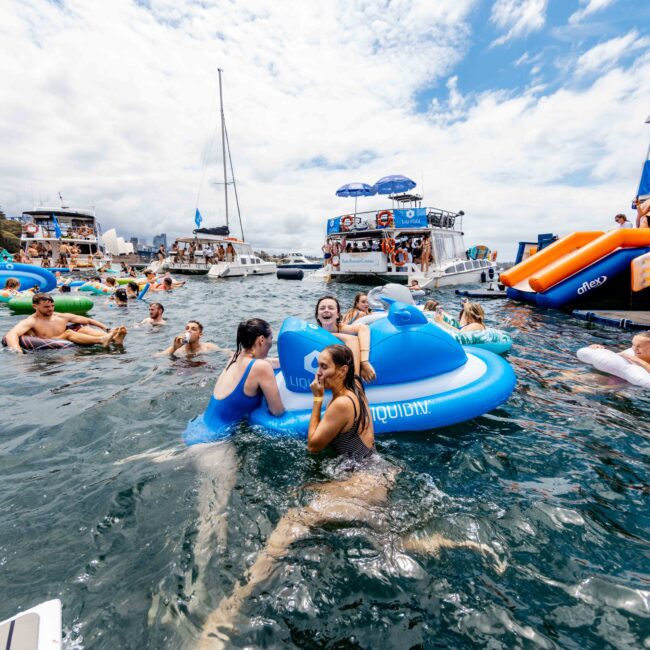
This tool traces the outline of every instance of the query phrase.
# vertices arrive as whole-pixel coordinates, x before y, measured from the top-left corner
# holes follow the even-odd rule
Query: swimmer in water
[[[223,350],[215,344],[210,342],[202,342],[201,338],[203,334],[203,326],[199,321],[193,320],[189,320],[185,327],[184,333],[177,335],[173,340],[172,345],[156,355],[157,356],[169,355],[173,357],[178,356],[192,357],[204,353],[208,353]]]
[[[236,585],[232,595],[222,600],[217,608],[205,621],[198,648],[207,648],[230,641],[219,628],[231,629],[245,599],[251,595],[255,587],[270,577],[280,559],[284,557],[292,544],[309,537],[313,530],[319,527],[362,523],[385,536],[388,531],[390,554],[410,550],[421,554],[438,555],[443,548],[469,548],[491,556],[496,562],[497,571],[502,572],[505,566],[489,546],[468,540],[456,542],[436,534],[423,536],[410,535],[400,538],[390,535],[391,516],[380,507],[386,502],[399,470],[380,458],[374,447],[374,430],[370,410],[363,387],[356,375],[353,354],[346,345],[329,345],[318,356],[318,369],[311,387],[313,402],[307,441],[307,452],[318,453],[328,448],[345,463],[346,478],[309,485],[315,496],[307,506],[290,509],[280,520],[253,564],[246,573],[246,580]],[[325,389],[332,390],[332,399],[321,417]]]
[[[323,296],[318,300],[315,310],[315,317],[318,324],[338,338],[350,348],[354,357],[356,373],[360,375],[364,381],[369,382],[374,380],[376,376],[374,369],[369,361],[370,339],[370,331],[366,324],[348,325],[341,324],[341,312],[338,300],[332,296]]]
[[[173,288],[173,282],[171,278],[165,277],[160,284],[156,284],[155,286],[151,286],[150,290],[154,292],[163,291],[168,292],[172,292]]]
[[[35,313],[21,321],[8,332],[5,337],[7,347],[15,352],[22,353],[19,340],[21,336],[33,336],[46,339],[66,340],[84,346],[97,344],[107,347],[112,343],[121,345],[127,334],[127,328],[123,326],[110,330],[106,325],[94,319],[78,315],[66,313],[55,313],[54,308],[54,301],[48,293],[37,293],[32,300]],[[69,329],[68,324],[79,325],[79,329]]]
[[[163,318],[164,311],[164,307],[160,302],[155,302],[150,304],[149,309],[149,317],[142,320],[139,324],[148,325],[163,325],[167,323]]]
[[[19,295],[20,284],[20,280],[13,278],[9,277],[5,282],[5,286],[0,292],[0,296],[7,298],[15,297]]]
[[[484,323],[485,313],[481,305],[467,301],[463,305],[459,319],[460,327],[456,327],[445,320],[443,310],[438,306],[436,310],[435,322],[445,328],[454,332],[460,331],[465,332],[485,330],[486,328]]]
[[[632,340],[632,346],[630,351],[630,349],[617,353],[623,358],[629,362],[642,368],[650,374],[650,330],[635,335]],[[594,344],[589,348],[600,349],[607,349],[604,345]]]
[[[355,320],[366,316],[372,313],[368,300],[368,297],[366,293],[358,293],[355,297],[352,308],[344,315],[341,321],[341,324],[345,325],[354,323]]]
[[[139,285],[134,281],[129,281],[126,286],[126,290],[128,299],[132,300],[137,299],[140,292]]]

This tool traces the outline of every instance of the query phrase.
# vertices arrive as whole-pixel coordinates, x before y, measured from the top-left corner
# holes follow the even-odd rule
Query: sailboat
[[[202,218],[197,205],[195,213],[195,228],[192,236],[177,238],[172,246],[170,253],[163,262],[162,269],[182,274],[206,275],[219,278],[272,274],[276,272],[276,263],[264,261],[254,252],[252,247],[245,239],[225,119],[222,86],[222,69],[218,69],[222,150],[224,196],[226,225],[213,228],[201,228]],[[232,184],[241,233],[241,239],[230,236],[229,187]],[[228,165],[230,169],[231,180],[228,179]]]

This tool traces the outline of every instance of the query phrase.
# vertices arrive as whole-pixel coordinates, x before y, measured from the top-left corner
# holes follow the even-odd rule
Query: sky
[[[650,135],[650,2],[646,0],[286,0],[282,2],[207,0],[0,0],[0,207],[12,217],[37,205],[60,205],[59,191],[68,206],[94,207],[105,230],[114,226],[122,237],[191,234],[197,206],[208,226],[225,223],[217,69],[223,69],[225,114],[246,239],[260,250],[319,252],[328,218],[353,211],[354,200],[335,197],[336,188],[348,182],[373,182],[390,173],[412,177],[427,206],[464,211],[465,245],[485,244],[498,251],[500,260],[513,260],[518,240],[535,240],[538,233],[609,229],[615,213],[631,211]],[[359,198],[359,211],[386,208],[386,197]]]

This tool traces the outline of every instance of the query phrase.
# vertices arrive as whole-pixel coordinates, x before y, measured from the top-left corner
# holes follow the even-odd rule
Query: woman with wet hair
[[[483,330],[487,329],[484,323],[485,317],[485,313],[481,305],[467,301],[463,305],[459,319],[460,327],[455,327],[444,320],[442,313],[436,312],[435,322],[442,326],[455,332],[461,331],[466,332]]]
[[[265,397],[270,411],[273,415],[280,416],[285,412],[275,378],[274,367],[278,367],[278,359],[267,359],[273,338],[271,327],[265,320],[254,318],[239,323],[237,330],[236,349],[228,364],[218,378],[205,417],[214,429],[220,425],[225,427],[241,419],[260,405],[263,396]]]
[[[339,301],[334,296],[326,295],[318,300],[315,310],[315,319],[320,326],[338,338],[352,351],[355,368],[355,374],[360,375],[364,381],[369,382],[374,380],[376,376],[374,369],[369,361],[370,341],[370,330],[366,324],[343,324]]]
[[[342,324],[352,324],[356,320],[372,313],[368,300],[368,297],[366,293],[359,293],[355,296],[352,308],[344,315],[341,321]]]

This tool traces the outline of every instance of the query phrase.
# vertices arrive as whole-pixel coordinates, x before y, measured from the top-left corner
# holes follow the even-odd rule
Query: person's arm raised
[[[271,413],[276,416],[281,416],[285,411],[279,391],[273,369],[269,363],[256,363],[254,366],[258,378],[259,386],[267,402],[268,408]]]
[[[310,453],[318,453],[327,447],[330,443],[345,427],[350,415],[349,410],[353,407],[350,405],[348,409],[346,404],[350,400],[335,399],[325,411],[322,420],[320,412],[322,404],[322,397],[319,402],[317,397],[315,397],[310,420],[308,432],[308,443],[307,448]]]

